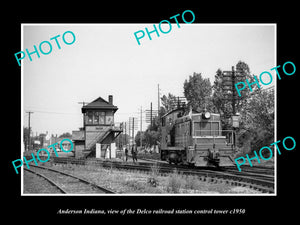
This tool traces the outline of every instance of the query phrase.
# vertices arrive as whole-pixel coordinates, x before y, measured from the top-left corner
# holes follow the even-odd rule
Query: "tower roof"
[[[87,111],[85,110],[92,109],[109,110],[113,110],[114,112],[118,110],[118,107],[113,105],[114,104],[111,104],[107,101],[100,97],[99,97],[90,103],[82,107],[82,113],[84,113]]]

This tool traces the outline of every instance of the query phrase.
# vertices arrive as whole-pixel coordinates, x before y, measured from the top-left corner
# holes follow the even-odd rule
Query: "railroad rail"
[[[274,189],[274,168],[268,167],[254,167],[246,166],[244,167],[242,172],[238,171],[236,167],[230,166],[226,167],[216,168],[194,168],[195,170],[204,171],[202,170],[216,171],[217,174],[219,171],[223,171],[225,173],[230,173],[231,175],[235,175],[234,180],[238,180],[237,176],[238,177],[243,178],[241,179],[249,181],[254,184],[256,183],[260,183],[260,184],[271,188],[270,190],[268,187],[267,189],[265,188],[267,192],[274,192],[274,190],[271,190],[273,188]],[[177,168],[184,169],[191,169],[184,165],[170,165],[168,166],[173,166]],[[148,161],[157,162],[157,160],[154,160],[142,159]],[[247,178],[253,178],[253,180],[252,181]],[[165,163],[161,165],[165,166]]]
[[[113,191],[106,188],[102,187],[87,180],[65,172],[51,168],[47,167],[32,165],[31,163],[30,167],[34,167],[35,168],[28,169],[24,168],[25,170],[33,173],[45,179],[46,180],[58,189],[61,193],[66,194],[116,194]]]
[[[267,173],[263,173],[259,171],[254,170],[250,171],[242,171],[240,172],[235,169],[225,169],[224,172],[226,172],[237,175],[244,176],[252,177],[254,178],[261,179],[269,181],[274,181],[274,174]]]
[[[66,194],[67,192],[57,184],[51,179],[45,176],[44,175],[32,170],[25,168],[23,169],[26,171],[32,173],[40,177],[41,177],[56,188],[57,188],[60,193]]]
[[[236,168],[231,166],[218,168],[194,168],[192,173],[188,171],[192,169],[190,168],[185,165],[169,165],[165,163],[160,163],[159,161],[150,159],[142,159],[144,160],[152,162],[159,162],[159,165],[165,167],[167,166],[179,169],[181,171],[187,169],[187,174],[193,174],[195,169],[199,174],[201,177],[201,172],[206,171],[216,171],[213,173],[220,173],[224,175],[230,179],[232,179],[236,181],[240,180],[240,182],[243,186],[242,181],[249,183],[251,183],[253,187],[261,190],[265,192],[269,192],[273,193],[274,191],[274,168],[262,167],[254,167],[246,166],[244,167],[242,172],[238,171]],[[265,186],[262,188],[258,187],[260,186],[255,186],[255,184],[259,184],[261,186]],[[217,178],[221,178],[220,176],[216,176]],[[214,177],[212,173],[211,175],[209,176]]]
[[[274,173],[275,169],[273,167],[269,167],[253,166],[253,167],[246,165],[245,165],[241,167],[242,169],[243,170],[239,173],[246,172],[259,173],[263,174],[274,175]],[[236,166],[229,166],[221,168],[228,171],[230,170],[231,171],[238,171]]]
[[[171,165],[164,163],[157,163],[159,173],[163,175],[173,173],[175,169],[181,174],[197,176],[203,180],[209,180],[213,182],[225,182],[232,185],[249,187],[255,190],[258,190],[264,193],[274,193],[274,176],[269,174],[265,174],[252,172],[241,172],[231,169],[226,169],[222,171],[210,168],[192,169],[185,166],[179,166]],[[150,163],[146,163],[140,162],[136,164],[130,164],[122,162],[107,161],[97,160],[89,160],[69,158],[56,158],[52,159],[54,163],[64,163],[84,165],[92,165],[105,167],[112,168],[124,169],[129,170],[137,170],[151,172],[154,162]]]

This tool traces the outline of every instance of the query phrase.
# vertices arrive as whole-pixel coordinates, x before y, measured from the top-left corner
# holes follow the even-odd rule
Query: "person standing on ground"
[[[136,151],[136,146],[133,145],[131,151],[133,162],[134,164],[136,160],[137,162],[137,155],[136,157],[137,152],[136,154],[137,149]]]
[[[134,153],[135,161],[137,162],[138,161],[137,158],[137,152],[138,154],[137,149],[137,145],[135,145],[134,148]]]
[[[125,159],[127,163],[128,155],[128,150],[126,146],[125,149]]]

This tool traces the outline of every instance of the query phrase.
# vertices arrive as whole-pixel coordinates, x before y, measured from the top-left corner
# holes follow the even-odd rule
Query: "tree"
[[[160,142],[161,134],[161,127],[159,126],[160,120],[159,122],[159,117],[155,117],[153,118],[152,127],[150,123],[150,126],[149,124],[145,132],[142,132],[142,139],[143,146],[150,147],[159,143]],[[140,131],[138,131],[135,137],[135,143],[140,147],[141,133]]]
[[[241,112],[241,119],[240,128],[238,131],[239,138],[239,142],[242,143],[248,140],[250,143],[251,152],[259,149],[264,146],[269,146],[274,140],[274,90],[273,89],[266,91],[260,91],[255,94],[251,95],[243,105]]]
[[[193,76],[189,76],[189,80],[186,79],[184,83],[184,94],[186,98],[188,101],[188,107],[191,106],[193,110],[200,111],[204,111],[202,110],[206,109],[209,111],[213,111],[213,105],[211,96],[212,94],[212,89],[211,84],[209,78],[203,78],[201,74],[202,73],[194,73]]]
[[[158,131],[150,130],[146,130],[145,135],[145,139],[146,145],[150,147],[157,144],[159,141],[160,143],[160,132]]]
[[[213,91],[213,95],[212,100],[214,107],[215,111],[221,115],[221,120],[223,129],[229,129],[232,127],[229,123],[229,119],[233,114],[233,104],[232,89],[226,89],[223,82],[225,79],[223,75],[223,71],[219,68],[216,72],[214,84],[212,87]],[[246,78],[251,83],[255,81],[253,75],[251,75],[249,66],[245,62],[239,61],[236,65],[236,72],[239,76],[235,77],[235,83],[242,82],[246,82]],[[252,93],[259,91],[259,89],[256,85],[252,85],[253,92],[250,92],[250,88],[245,88],[241,93],[241,97],[237,95],[235,88],[234,90],[236,94],[234,105],[235,103],[235,109],[236,113],[240,113],[241,110],[246,101]]]
[[[138,131],[135,137],[135,142],[137,146],[141,146],[141,136],[142,138],[142,145],[145,146],[146,144],[146,137],[145,132]]]
[[[156,131],[148,129],[144,132],[142,132],[142,141],[143,146],[150,147],[159,143],[157,142],[160,142],[160,131]],[[140,146],[141,134],[141,132],[139,131],[138,131],[135,137],[135,143],[138,145],[136,146]]]
[[[164,94],[161,98],[162,107],[163,106],[161,110],[164,110],[164,112],[167,112],[172,110],[176,108],[177,106],[177,100],[176,96],[170,93],[169,92],[167,96],[165,95]]]
[[[66,132],[62,134],[58,137],[61,138],[71,138],[72,136],[72,134],[68,132]]]
[[[240,125],[238,129],[236,129],[238,145],[244,152],[251,152],[264,146],[268,146],[274,138],[274,91],[263,91],[255,84],[251,86],[253,92],[247,87],[241,92],[241,96],[236,96],[235,105],[236,112],[240,114]],[[222,128],[225,129],[231,129],[232,127],[228,119],[233,115],[233,110],[232,106],[233,102],[232,95],[232,90],[226,90],[223,85],[223,80],[225,80],[222,70],[218,69],[216,72],[213,88],[213,101],[216,111],[221,114]],[[251,75],[250,69],[246,62],[239,61],[236,65],[236,73],[242,77],[236,77],[235,83],[241,82],[245,82],[247,86],[246,79],[251,83],[255,82],[254,75]]]
[[[244,89],[241,93],[242,97],[238,97],[236,104],[236,108],[240,115],[240,126],[237,132],[238,137],[238,141],[243,148],[245,152],[252,152],[264,146],[268,146],[274,138],[274,90],[265,91],[259,88],[255,84],[251,86],[252,90],[252,93],[248,87]],[[255,82],[254,75],[250,75],[250,68],[245,62],[239,61],[236,66],[236,70],[241,74],[245,76],[237,79],[236,83],[241,81],[245,82],[245,79],[248,79],[249,83]],[[244,148],[243,143],[248,141],[250,144],[249,148]],[[241,139],[246,135],[242,143]]]
[[[128,145],[129,144],[130,136],[128,134],[122,133],[115,139],[116,146],[118,146],[120,148],[124,146],[124,145]]]

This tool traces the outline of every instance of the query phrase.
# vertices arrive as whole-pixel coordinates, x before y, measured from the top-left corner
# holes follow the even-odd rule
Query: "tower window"
[[[105,112],[100,112],[99,115],[100,113],[99,120],[99,124],[105,124]]]
[[[88,119],[88,124],[92,124],[93,122],[93,111],[92,113],[91,111],[87,113]]]
[[[95,112],[94,115],[94,124],[99,124],[99,112]]]

